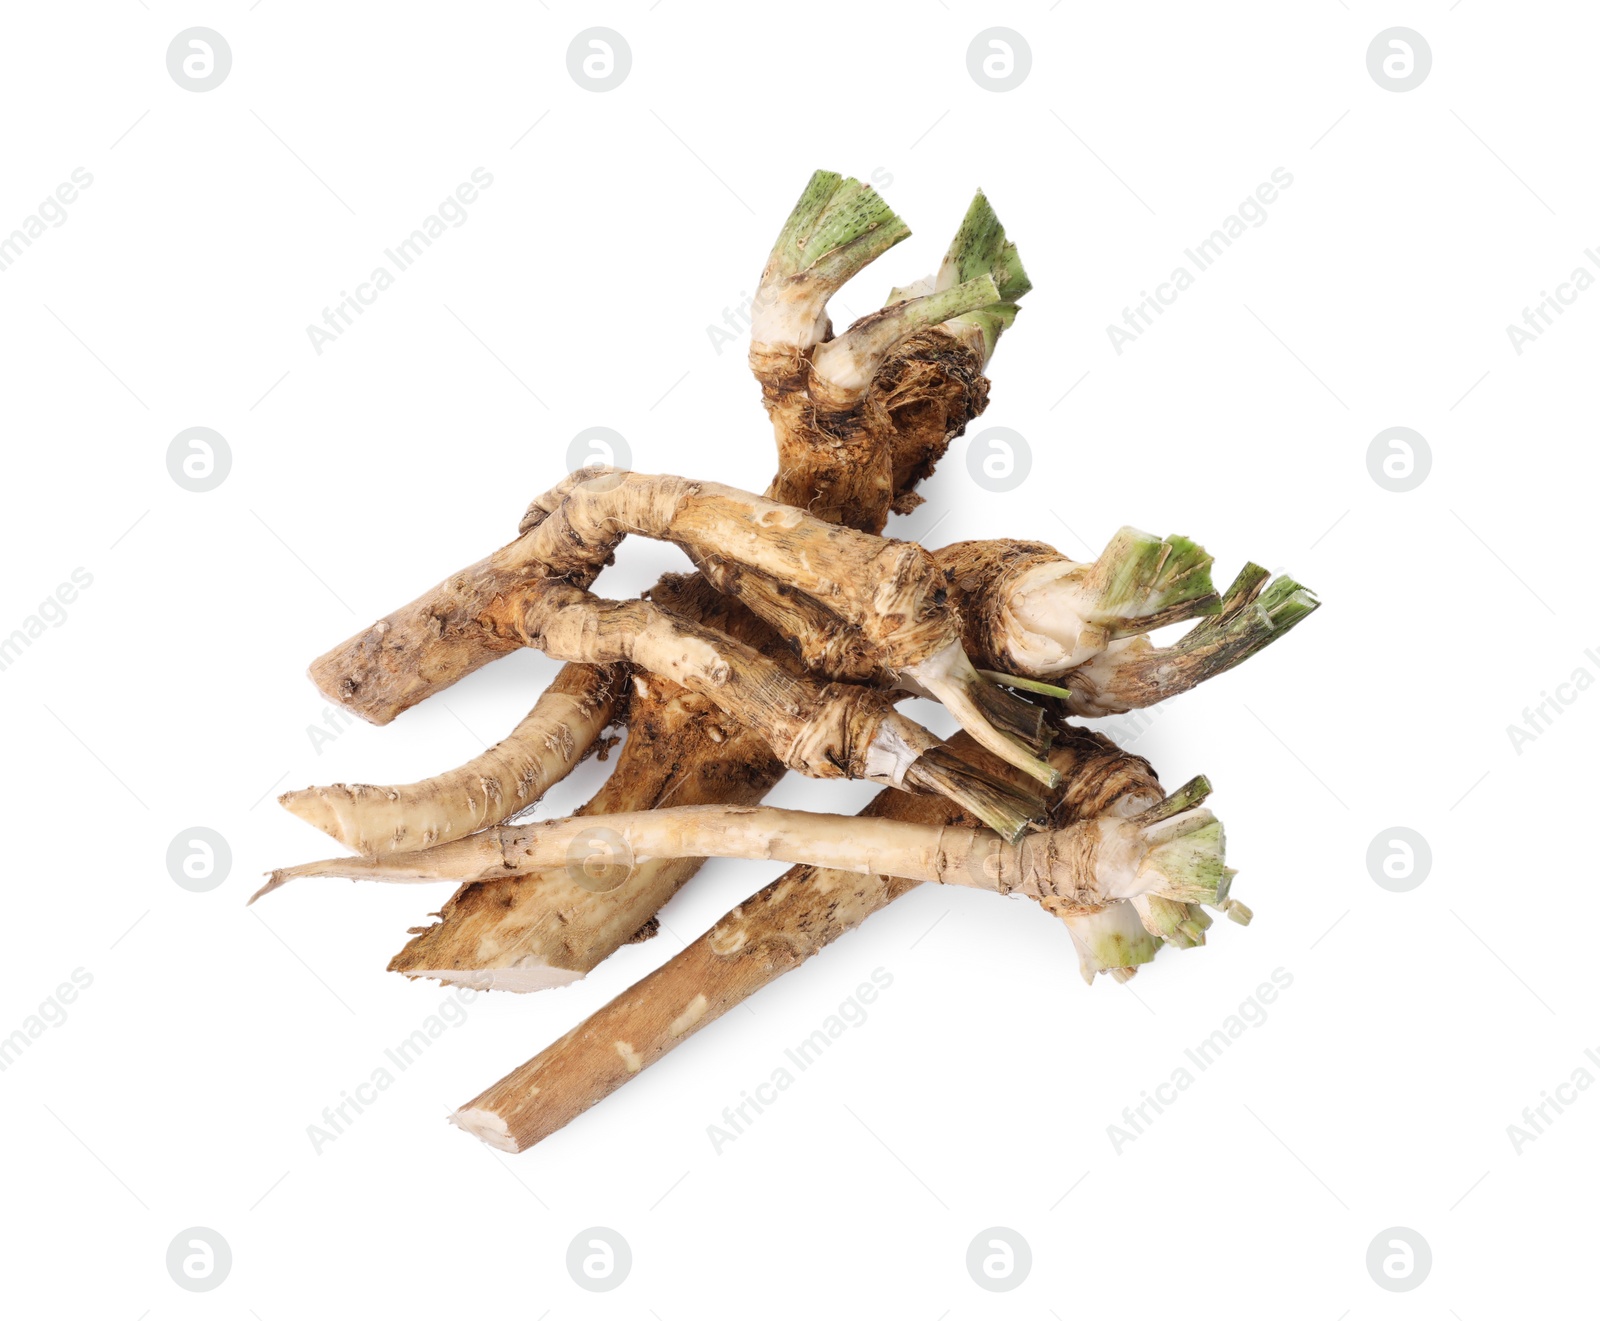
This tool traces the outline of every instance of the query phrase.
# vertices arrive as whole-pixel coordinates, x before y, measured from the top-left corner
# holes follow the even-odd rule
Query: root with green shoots
[[[534,645],[570,663],[510,739],[455,771],[411,787],[332,786],[285,795],[285,805],[362,855],[275,872],[268,889],[300,875],[462,882],[439,916],[390,962],[392,971],[493,989],[535,990],[581,978],[623,944],[652,934],[658,910],[709,856],[783,859],[796,867],[662,969],[457,1114],[463,1126],[515,1151],[549,1133],[704,1023],[919,882],[954,884],[1031,898],[1066,925],[1084,976],[1130,977],[1161,948],[1204,945],[1213,910],[1244,922],[1203,778],[1163,796],[1148,766],[1066,721],[1153,704],[1231,668],[1294,628],[1318,603],[1300,584],[1249,566],[1223,594],[1211,585],[1209,556],[1191,540],[1122,530],[1092,563],[1077,563],[1036,541],[968,542],[939,551],[877,538],[890,517],[920,504],[916,488],[988,400],[987,364],[1030,285],[1017,250],[980,192],[935,274],[892,290],[886,304],[834,334],[829,298],[910,232],[874,191],[857,181],[819,171],[805,188],[769,257],[752,311],[751,361],[778,444],[778,473],[764,498],[705,482],[589,469],[572,475],[530,505],[516,539],[316,661],[312,677],[338,703],[379,725],[511,650]],[[591,590],[626,533],[673,541],[697,572],[667,576],[639,602],[606,601]],[[861,818],[766,808],[759,801],[787,768],[820,777],[859,776],[890,786]],[[625,725],[625,739],[603,788],[572,819],[511,824],[598,744],[609,721]],[[966,731],[945,745],[892,708],[904,692],[937,698]],[[1150,633],[1188,620],[1188,632],[1158,647]]]
[[[1092,564],[1075,563],[1044,543],[1012,541],[966,542],[932,552],[951,587],[953,602],[962,619],[962,646],[982,674],[995,682],[1061,698],[1070,714],[1093,717],[1154,705],[1229,670],[1283,636],[1320,606],[1314,594],[1287,575],[1274,579],[1256,564],[1247,565],[1225,593],[1216,593],[1210,578],[1211,556],[1187,537],[1159,538],[1124,527]],[[1145,636],[1153,629],[1191,619],[1199,620],[1172,645],[1157,647]]]
[[[572,818],[490,829],[434,848],[373,858],[330,859],[277,870],[256,897],[301,877],[334,877],[387,882],[476,881],[528,875],[553,866],[579,866],[596,857],[625,874],[634,861],[687,857],[723,857],[782,861],[862,874],[883,873],[914,880],[965,886],[1048,901],[1057,915],[1150,895],[1185,904],[1226,905],[1233,871],[1225,866],[1222,824],[1201,805],[1169,813],[1164,802],[1132,818],[1102,818],[1025,836],[1013,843],[985,827],[944,827],[759,806],[710,805]]]
[[[935,278],[892,292],[884,307],[859,319],[835,338],[826,303],[845,283],[911,232],[870,187],[824,170],[813,174],[772,249],[752,306],[750,362],[775,429],[780,471],[766,494],[826,521],[880,532],[891,509],[904,513],[920,502],[914,491],[949,443],[983,407],[988,389],[981,372],[1029,285],[1018,255],[980,192]]]

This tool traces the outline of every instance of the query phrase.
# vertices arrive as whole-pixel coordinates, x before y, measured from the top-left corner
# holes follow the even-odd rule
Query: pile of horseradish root
[[[501,1150],[522,1150],[560,1128],[704,1026],[919,884],[933,882],[1026,896],[1065,923],[1085,976],[1129,977],[1162,948],[1204,945],[1213,910],[1245,924],[1203,777],[1167,793],[1148,764],[1072,721],[1160,703],[1258,652],[1318,607],[1305,587],[1250,563],[1220,592],[1200,545],[1124,528],[1094,562],[1075,562],[1041,541],[972,541],[934,549],[881,536],[888,519],[920,504],[916,488],[988,400],[987,364],[1030,286],[1018,253],[980,192],[935,275],[890,292],[887,304],[834,335],[826,304],[842,285],[910,232],[869,186],[822,171],[810,180],[777,240],[752,305],[750,362],[776,433],[778,473],[761,497],[712,482],[595,467],[577,471],[529,505],[516,538],[315,661],[311,677],[342,708],[380,725],[494,659],[529,646],[567,664],[506,739],[460,768],[411,786],[337,784],[284,794],[282,804],[356,855],[274,871],[262,894],[301,876],[461,883],[433,926],[417,929],[390,969],[474,988],[529,991],[573,982],[623,945],[655,934],[658,911],[709,856],[775,860],[793,865],[666,963],[454,1113],[454,1122]],[[608,600],[593,587],[625,534],[671,541],[698,572],[666,576],[640,600]],[[789,768],[814,777],[868,779],[885,787],[858,818],[760,806],[761,800]],[[604,757],[625,730],[610,778],[576,817],[525,821],[520,816],[593,751]],[[913,693],[942,703],[961,731],[946,741],[895,709]],[[1194,619],[1171,646],[1153,645],[1151,629]]]

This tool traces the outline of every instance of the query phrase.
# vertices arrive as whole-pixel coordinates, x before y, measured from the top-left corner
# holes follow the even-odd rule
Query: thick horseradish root
[[[622,945],[654,934],[657,912],[708,857],[775,859],[795,865],[669,962],[455,1114],[455,1122],[507,1151],[536,1143],[726,1010],[919,883],[953,884],[1031,899],[1064,923],[1084,977],[1129,978],[1161,948],[1203,946],[1213,910],[1245,923],[1203,777],[1165,795],[1148,765],[1069,721],[1152,705],[1235,666],[1292,629],[1318,606],[1302,585],[1249,564],[1223,593],[1212,585],[1210,556],[1192,540],[1122,529],[1094,561],[1078,563],[1037,541],[972,541],[937,550],[879,536],[989,399],[985,368],[1032,284],[985,195],[976,194],[938,269],[835,334],[827,305],[843,284],[910,234],[880,196],[859,181],[820,171],[808,183],[771,252],[752,307],[750,359],[776,439],[779,471],[763,497],[710,482],[595,468],[573,472],[528,506],[515,539],[315,661],[312,679],[343,707],[379,725],[497,658],[530,646],[568,663],[508,738],[457,769],[410,786],[332,785],[284,794],[282,804],[358,855],[277,870],[256,897],[297,877],[457,881],[459,890],[390,962],[391,971],[486,989],[534,991],[584,977]],[[672,542],[696,571],[666,576],[639,601],[606,600],[595,587],[627,534]],[[818,778],[867,778],[887,787],[857,818],[759,805],[787,768]],[[626,735],[604,786],[573,818],[525,822],[522,817],[615,726]],[[962,731],[946,743],[894,709],[910,693],[940,701]],[[1160,646],[1149,635],[1187,621],[1188,631]]]

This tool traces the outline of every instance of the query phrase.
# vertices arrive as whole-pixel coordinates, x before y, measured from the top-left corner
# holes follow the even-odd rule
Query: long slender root
[[[565,666],[525,718],[498,744],[452,771],[409,785],[336,784],[286,792],[277,799],[287,810],[361,854],[413,851],[449,841],[501,822],[531,806],[593,751],[596,740],[614,717],[625,679],[621,666]]]
[[[730,857],[802,863],[861,874],[881,873],[1054,901],[1053,912],[1092,908],[1150,893],[1185,903],[1223,904],[1234,872],[1225,866],[1222,824],[1204,807],[1191,807],[1158,820],[1096,820],[1027,836],[1013,844],[984,827],[937,827],[897,821],[862,822],[849,817],[760,806],[713,805],[573,818],[491,830],[427,850],[376,858],[332,859],[274,871],[264,892],[300,877],[333,876],[394,882],[473,881],[529,874],[555,865],[584,866],[599,858],[625,881],[633,862],[672,857]]]

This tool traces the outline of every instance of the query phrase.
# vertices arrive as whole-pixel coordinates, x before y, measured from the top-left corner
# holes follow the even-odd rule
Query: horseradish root
[[[827,307],[842,285],[910,234],[880,196],[859,181],[820,171],[808,182],[771,251],[752,307],[750,359],[777,442],[778,471],[763,497],[711,482],[593,468],[570,473],[528,506],[513,540],[316,660],[311,677],[343,707],[379,725],[497,658],[530,646],[568,663],[509,737],[461,767],[411,786],[331,785],[284,794],[283,805],[358,855],[277,870],[259,895],[297,877],[457,881],[458,891],[390,962],[391,971],[485,989],[536,991],[587,976],[621,945],[653,934],[657,912],[709,856],[781,860],[795,865],[650,976],[457,1112],[454,1121],[495,1145],[519,1151],[555,1130],[720,1014],[919,883],[954,884],[1032,900],[1063,923],[1083,977],[1130,978],[1161,949],[1204,946],[1214,911],[1245,923],[1203,777],[1165,795],[1147,764],[1069,722],[1159,702],[1237,665],[1296,627],[1318,604],[1301,584],[1249,565],[1224,593],[1213,588],[1210,556],[1194,541],[1122,529],[1094,561],[1079,563],[1038,541],[966,542],[939,550],[881,536],[890,516],[917,508],[917,488],[988,400],[987,364],[1032,284],[985,195],[975,195],[939,267],[836,334]],[[764,807],[760,801],[788,768],[816,778],[868,778],[887,787],[860,817]],[[599,580],[627,534],[672,542],[696,571],[666,576],[639,601],[606,600]],[[604,785],[572,818],[522,821],[541,796],[596,747],[611,724],[625,733]],[[938,700],[964,731],[945,743],[894,708],[907,693]],[[1188,632],[1158,645],[1150,634],[1183,622]]]
[[[762,735],[787,767],[813,777],[866,779],[896,787],[933,787],[925,774],[908,781],[907,774],[922,755],[940,744],[933,734],[893,709],[890,696],[880,690],[849,684],[821,684],[728,635],[679,617],[649,601],[607,602],[557,579],[538,579],[495,606],[497,632],[507,631],[558,659],[596,663],[623,661],[711,699],[728,717]],[[1025,805],[1003,805],[991,792],[967,789],[954,760],[942,759],[940,788],[1013,840],[1034,812]],[[1008,739],[979,715],[993,740]],[[1019,759],[1029,757],[1026,747],[1008,742]]]
[[[670,960],[455,1112],[451,1121],[503,1151],[522,1151],[558,1130],[700,1030],[915,887],[917,882],[900,877],[835,871],[799,865],[737,906]],[[1051,821],[1059,827],[1102,816],[1128,817],[1158,803],[1164,796],[1147,762],[1123,752],[1101,735],[1071,728],[1053,747],[1049,758],[1063,778],[1051,804]],[[1125,956],[1131,965],[1151,959],[1162,943],[1142,930],[1129,902],[1119,901],[1094,912],[1064,916],[1089,980],[1100,970],[1124,980],[1137,969],[1106,960]],[[940,801],[885,789],[860,816],[951,826],[976,824]],[[951,747],[998,777],[1018,780],[1020,775],[957,735]]]
[[[262,894],[296,878],[336,876],[389,882],[476,881],[524,875],[557,865],[578,865],[596,853],[625,874],[636,860],[712,856],[783,861],[863,874],[878,873],[1049,900],[1058,914],[1151,894],[1181,904],[1225,905],[1233,871],[1225,866],[1222,824],[1202,806],[1167,813],[1161,803],[1139,818],[1095,820],[1025,836],[1014,844],[983,827],[939,827],[758,806],[699,806],[573,818],[493,829],[430,849],[375,858],[329,859],[274,871]]]
[[[757,369],[768,405],[787,417],[810,421],[791,430],[777,424],[780,470],[767,494],[848,526],[880,532],[891,511],[906,513],[922,502],[914,487],[930,474],[950,443],[986,405],[989,385],[983,371],[996,345],[962,318],[915,333],[891,351],[863,397],[831,430],[804,395],[805,369],[776,387]],[[390,963],[393,971],[468,985],[528,990],[581,977],[637,932],[648,932],[651,915],[698,868],[695,859],[644,865],[628,890],[598,897],[558,871],[511,894],[498,882],[463,887]],[[784,772],[764,739],[750,736],[668,682],[659,682],[632,698],[627,722],[628,736],[611,776],[585,811],[635,810],[674,803],[758,801]],[[451,683],[482,657],[503,654],[506,645],[472,609],[454,609],[457,597],[443,588],[425,601],[442,626],[427,633],[428,680],[405,704]],[[666,575],[649,596],[673,612],[717,628],[772,655],[788,655],[784,642],[747,610],[709,590],[702,576]],[[819,252],[851,247],[845,265],[835,265],[817,308],[823,322],[827,294],[908,231],[896,220],[877,238],[839,240]],[[975,251],[1003,257],[1008,246],[996,222],[986,230],[958,236],[947,262]],[[404,706],[365,711],[371,685],[326,682],[329,694],[381,723]],[[319,670],[356,669],[350,657],[368,635],[362,635],[319,664]],[[857,239],[890,216],[885,207],[859,229]],[[848,188],[859,197],[872,191],[851,180]],[[868,212],[882,204],[865,199]]]
[[[911,232],[870,187],[820,170],[810,180],[773,249],[753,303],[750,361],[776,434],[780,471],[766,494],[824,520],[878,533],[890,510],[906,514],[921,501],[913,491],[971,417],[982,411],[988,391],[982,371],[1029,285],[1018,254],[982,193],[978,193],[937,274],[891,293],[885,307],[860,319],[835,339],[825,303],[845,282]]]
[[[793,508],[719,484],[592,469],[588,480],[569,479],[535,502],[523,524],[528,562],[548,564],[551,573],[591,570],[610,556],[620,538],[619,528],[680,545],[715,584],[761,615],[771,599],[769,593],[743,595],[744,573],[727,570],[731,563],[763,580],[782,583],[855,634],[875,665],[945,703],[961,725],[984,747],[1048,785],[1054,782],[1049,767],[991,724],[975,691],[985,684],[961,649],[958,620],[948,607],[945,582],[932,557],[920,547],[829,524]],[[520,630],[533,644],[552,649],[540,626],[552,585],[572,597],[578,592],[556,581],[538,580],[523,590],[535,619]],[[768,621],[780,629],[793,621],[787,611]]]
[[[413,850],[452,840],[515,816],[530,807],[589,754],[616,711],[624,676],[620,667],[568,666],[562,669],[532,709],[504,740],[455,770],[409,785],[336,784],[287,792],[277,799],[283,807],[357,852],[370,855]]]

